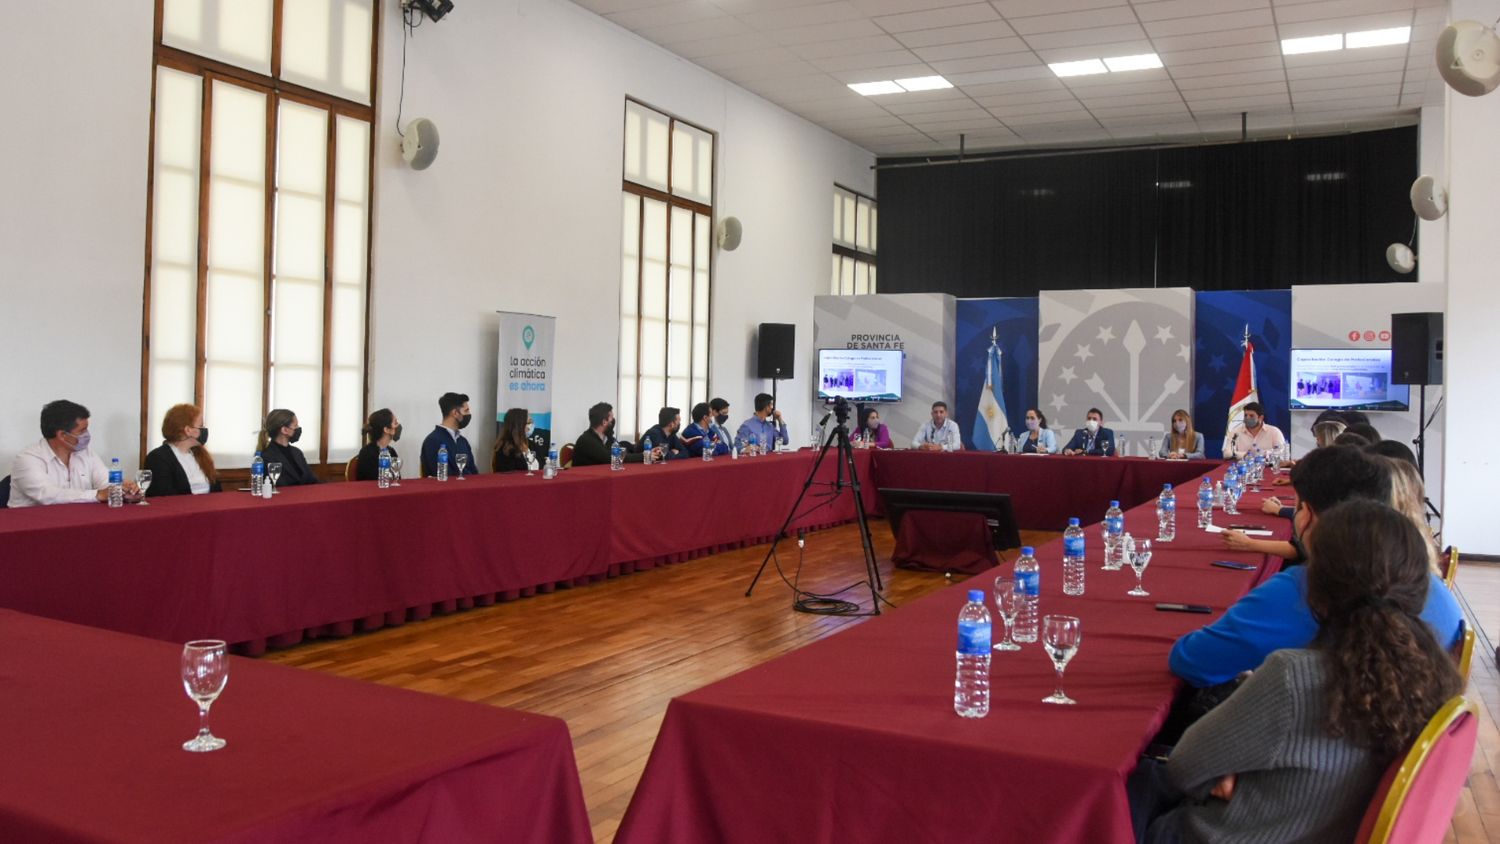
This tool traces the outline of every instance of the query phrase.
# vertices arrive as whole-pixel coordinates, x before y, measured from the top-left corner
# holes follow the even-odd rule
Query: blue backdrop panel
[[[1039,311],[1038,298],[961,299],[956,302],[955,363],[956,393],[950,415],[960,427],[965,448],[973,448],[973,435],[980,394],[985,382],[985,370],[992,329],[998,328],[998,344],[1002,354],[1002,393],[1009,423],[1013,431],[1023,430],[1026,409],[1036,404],[1038,377],[1038,349]]]
[[[1196,429],[1205,434],[1208,457],[1219,457],[1226,428],[1228,410],[1243,354],[1241,343],[1247,324],[1255,347],[1256,385],[1269,422],[1288,434],[1291,421],[1289,407],[1290,352],[1292,339],[1290,290],[1201,292],[1196,294],[1195,385],[1193,416]]]

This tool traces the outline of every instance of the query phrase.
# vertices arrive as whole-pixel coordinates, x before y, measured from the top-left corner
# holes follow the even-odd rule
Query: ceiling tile
[[[724,17],[725,13],[716,6],[696,0],[686,1],[610,14],[606,16],[613,22],[632,30]]]
[[[1159,52],[1164,54],[1177,51],[1209,49],[1224,46],[1260,43],[1269,43],[1279,45],[1279,36],[1274,26],[1265,26],[1177,36],[1153,37],[1152,41]]]
[[[1279,25],[1279,30],[1283,38],[1364,31],[1408,26],[1411,22],[1411,12],[1349,17],[1324,20],[1315,20],[1292,22],[1282,21]]]
[[[1025,36],[1028,44],[1038,51],[1053,49],[1070,48],[1130,41],[1145,40],[1146,34],[1138,24],[1132,23],[1127,25],[1098,27],[1059,32],[1048,32]]]
[[[1015,19],[1012,24],[1018,33],[1025,35],[1072,31],[1111,26],[1135,26],[1138,22],[1136,16],[1129,6],[1122,6],[1109,8],[1041,15]]]
[[[1146,22],[1145,29],[1154,38],[1163,38],[1239,29],[1247,29],[1274,25],[1275,21],[1269,8],[1181,18],[1171,18]]]
[[[1037,50],[1038,54],[1043,61],[1053,63],[1087,59],[1137,55],[1156,51],[1150,41],[1144,40],[1129,42],[1115,42],[1104,44]]]
[[[1005,38],[916,48],[913,52],[924,61],[933,62],[951,59],[968,58],[1022,52],[1029,53],[1030,49],[1020,37]]]
[[[738,15],[738,19],[755,29],[764,30],[771,30],[864,19],[865,15],[848,2],[831,2],[814,5],[783,8]]]
[[[785,46],[808,44],[823,41],[839,41],[857,37],[881,35],[882,31],[871,21],[867,19],[835,22],[788,29],[782,29],[767,33],[775,42]]]
[[[1000,16],[987,2],[930,9],[897,15],[876,17],[874,22],[887,32],[896,33],[1000,21]]]
[[[946,76],[972,72],[1002,70],[1016,68],[1032,68],[1039,67],[1039,63],[1034,55],[1027,52],[987,56],[932,62],[928,63],[940,74]]]
[[[1193,77],[1175,77],[1178,88],[1183,91],[1234,86],[1244,84],[1255,84],[1273,82],[1285,82],[1286,76],[1282,69],[1236,74],[1213,75]]]
[[[1283,69],[1282,56],[1277,56],[1244,59],[1212,63],[1205,63],[1172,67],[1169,71],[1174,79],[1183,80],[1197,77],[1270,71],[1281,73]]]
[[[949,73],[944,75],[950,82],[966,89],[971,86],[1005,85],[1014,90],[1032,90],[1036,86],[1056,83],[1060,85],[1060,80],[1046,66],[1039,64],[1028,66],[969,72]]]
[[[1232,45],[1200,49],[1182,50],[1160,54],[1160,58],[1169,69],[1187,65],[1228,61],[1250,58],[1269,57],[1281,57],[1280,45],[1273,41],[1264,41],[1257,43]]]
[[[820,70],[831,73],[842,71],[862,70],[913,65],[919,63],[919,59],[906,50],[898,50],[884,52],[841,56],[811,60],[807,62]]]
[[[694,59],[708,55],[759,49],[769,49],[777,45],[764,35],[756,33],[745,35],[731,35],[674,44],[670,46],[671,51],[685,58]]]
[[[847,84],[863,82],[889,80],[933,75],[933,69],[923,63],[913,65],[899,65],[874,69],[835,71],[830,71],[829,75],[839,82]],[[887,95],[890,96],[915,97],[919,94]]]
[[[750,34],[752,31],[747,25],[732,17],[721,17],[643,28],[637,30],[642,36],[663,45],[670,45],[682,42],[713,38]]]
[[[1134,9],[1141,21],[1146,22],[1177,18],[1236,12],[1257,9],[1269,8],[1271,4],[1269,0],[1160,0],[1160,2],[1133,2]]]
[[[989,109],[991,113],[1007,121],[1015,117],[1023,117],[1046,114],[1063,114],[1086,115],[1089,111],[1075,100],[1065,102],[1044,102],[1025,104],[1019,104],[993,108]]]
[[[980,41],[1014,36],[1014,32],[1004,21],[996,20],[987,22],[956,26],[918,30],[900,33],[895,36],[900,42],[912,48]]]
[[[993,4],[998,11],[1009,19],[1091,9],[1097,9],[1127,5],[1126,0],[993,0]]]
[[[887,34],[798,45],[788,48],[793,53],[805,59],[825,58],[846,55],[902,49],[903,45]]]
[[[1412,0],[1320,0],[1316,2],[1288,4],[1277,3],[1276,19],[1283,24],[1293,22],[1313,20],[1325,20],[1386,12],[1403,12],[1410,16],[1413,8]]]

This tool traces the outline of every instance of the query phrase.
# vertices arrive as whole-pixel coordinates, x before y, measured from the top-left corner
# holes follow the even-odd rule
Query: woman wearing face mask
[[[1036,408],[1029,408],[1026,413],[1025,422],[1028,432],[1022,436],[1020,449],[1021,453],[1030,454],[1053,454],[1056,450],[1056,436],[1054,431],[1050,430],[1045,416]]]
[[[1168,459],[1203,459],[1205,455],[1204,435],[1194,430],[1190,414],[1186,410],[1178,409],[1172,414],[1171,421],[1172,426],[1171,433],[1164,437],[1158,451],[1159,456]]]
[[[280,487],[320,483],[314,474],[300,448],[293,445],[301,438],[302,430],[294,413],[286,409],[275,409],[267,415],[263,429],[260,433],[257,447],[265,464],[280,463],[282,468],[280,477],[276,485]]]
[[[871,406],[865,406],[860,413],[859,430],[855,433],[858,438],[867,442],[867,447],[883,449],[889,449],[893,447],[887,426],[881,422],[878,410]]]
[[[390,458],[398,457],[394,444],[401,437],[402,427],[399,421],[390,409],[381,409],[370,413],[364,431],[366,442],[357,456],[355,480],[366,481],[379,480],[379,458],[382,450],[388,451]]]
[[[152,472],[152,481],[147,490],[147,497],[156,497],[217,492],[221,489],[212,457],[205,447],[208,435],[201,409],[191,404],[178,404],[169,409],[162,423],[163,444],[148,453],[143,467]]]
[[[492,471],[499,473],[519,471],[526,471],[529,467],[528,460],[532,453],[527,438],[528,410],[520,408],[510,408],[505,414],[495,442],[492,457]]]

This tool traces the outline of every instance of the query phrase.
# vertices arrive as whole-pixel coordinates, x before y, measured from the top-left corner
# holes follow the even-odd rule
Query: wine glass
[[[274,462],[267,465],[266,469],[266,473],[271,483],[274,495],[279,490],[276,490],[277,483],[282,472],[282,464],[278,462]]]
[[[459,451],[454,457],[454,461],[458,471],[458,476],[459,480],[463,480],[466,467],[468,460],[468,454]]]
[[[153,475],[151,470],[141,469],[136,472],[135,479],[140,491],[141,499],[138,503],[145,506],[149,503],[146,499],[146,493],[152,481]]]
[[[402,459],[394,455],[390,459],[390,478],[392,486],[400,486],[402,463]]]
[[[1081,622],[1077,617],[1049,614],[1043,618],[1043,635],[1046,652],[1053,662],[1056,675],[1056,688],[1053,694],[1041,700],[1046,703],[1073,705],[1077,703],[1063,692],[1063,679],[1066,666],[1076,653],[1081,642]]]
[[[1156,437],[1152,436],[1148,436],[1146,440],[1147,454],[1148,458],[1152,460],[1157,460],[1159,455]]]
[[[525,456],[527,470],[526,477],[534,477],[537,460],[535,453],[529,448],[527,448]]]
[[[1152,554],[1152,542],[1148,539],[1143,539],[1135,543],[1134,547],[1128,549],[1128,561],[1137,578],[1137,583],[1135,587],[1127,592],[1128,595],[1140,597],[1150,596],[1148,592],[1143,588],[1142,579],[1144,571],[1149,564]]]
[[[1011,639],[1012,629],[1020,607],[1021,595],[1017,591],[1013,577],[1001,576],[994,580],[995,600],[998,613],[1004,621],[1005,629],[1004,641],[993,645],[993,651],[1013,651],[1022,649]]]
[[[208,716],[211,705],[222,692],[227,682],[228,666],[226,642],[219,640],[197,640],[186,643],[183,650],[181,664],[183,684],[187,695],[199,705],[199,730],[197,736],[183,745],[184,750],[192,752],[208,752],[223,748],[226,744],[225,740],[211,735],[208,724]]]

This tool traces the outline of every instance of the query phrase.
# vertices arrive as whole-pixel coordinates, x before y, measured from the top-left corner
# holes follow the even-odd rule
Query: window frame
[[[840,264],[844,261],[853,261],[855,265],[854,274],[858,274],[858,265],[863,264],[874,270],[878,269],[878,251],[863,251],[856,246],[852,247],[839,242],[836,235],[832,242],[832,254],[840,259]],[[874,197],[835,182],[835,198],[842,192],[852,195],[856,201],[855,231],[854,244],[859,243],[858,216],[857,206],[862,199],[866,202],[872,211],[878,208],[878,203]],[[844,293],[840,290],[831,290],[829,295],[869,295],[875,293],[875,290],[869,290],[863,294],[856,292]]]
[[[375,160],[378,137],[377,109],[383,0],[372,0],[369,105],[280,79],[284,0],[272,0],[270,76],[163,43],[165,0],[155,0],[148,139],[140,386],[141,392],[139,459],[143,462],[153,440],[150,398],[152,282],[155,211],[158,68],[162,67],[201,78],[198,191],[195,269],[196,312],[193,403],[203,406],[207,358],[206,299],[208,273],[209,203],[211,172],[213,87],[216,80],[266,95],[266,157],[262,262],[262,418],[268,413],[272,380],[271,328],[274,308],[276,175],[279,106],[281,99],[328,111],[324,209],[323,318],[319,461],[311,467],[324,477],[342,476],[343,463],[329,463],[329,424],[332,369],[334,228],[338,118],[342,116],[364,121],[371,127],[366,169],[361,416],[368,414],[372,264],[376,193]],[[230,477],[249,471],[246,467],[230,467],[225,474]]]

